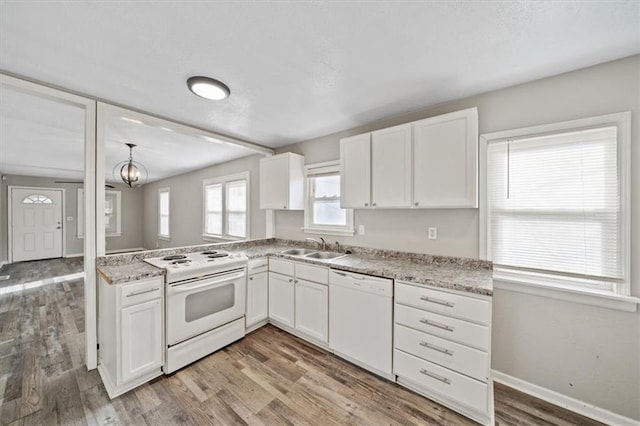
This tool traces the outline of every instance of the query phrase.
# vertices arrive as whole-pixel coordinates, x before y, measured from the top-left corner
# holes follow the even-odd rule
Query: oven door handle
[[[223,279],[210,281],[209,279],[204,283],[200,283],[196,282],[192,284],[186,284],[174,286],[169,285],[168,292],[169,295],[182,293],[191,291],[206,287],[215,288],[241,278],[245,277],[245,273],[241,272],[230,276],[225,276]]]

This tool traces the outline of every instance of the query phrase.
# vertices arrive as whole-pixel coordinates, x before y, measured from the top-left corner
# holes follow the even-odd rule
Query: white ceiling
[[[335,132],[419,108],[600,63],[640,52],[640,2],[636,1],[552,1],[308,2],[213,2],[209,1],[125,2],[50,2],[46,1],[0,2],[0,69],[245,139],[274,147]],[[212,76],[229,84],[232,94],[226,101],[214,102],[195,97],[186,90],[185,80],[192,75]]]
[[[0,84],[0,171],[5,174],[48,177],[65,179],[82,180],[84,173],[84,112],[79,108],[47,98],[29,94]],[[253,154],[255,151],[180,125],[133,112],[129,112],[116,107],[105,106],[103,120],[105,124],[105,177],[107,182],[120,182],[119,177],[112,172],[117,163],[128,159],[129,150],[125,143],[135,143],[133,159],[143,164],[148,171],[148,182],[176,175]]]

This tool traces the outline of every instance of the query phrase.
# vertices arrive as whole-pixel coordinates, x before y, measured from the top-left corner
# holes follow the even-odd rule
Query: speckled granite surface
[[[239,243],[224,243],[165,250],[150,251],[98,258],[99,272],[114,284],[153,276],[162,275],[163,271],[145,263],[141,259],[172,254],[195,252],[214,247],[234,252],[244,252],[250,259],[270,256],[330,267],[332,269],[371,275],[477,294],[491,296],[493,287],[492,280],[492,263],[487,261],[373,249],[349,246],[343,246],[340,250],[353,253],[346,256],[330,260],[311,259],[306,257],[284,255],[280,252],[293,247],[304,247],[316,249],[317,245],[305,242],[273,239],[264,239]]]
[[[163,269],[157,268],[145,262],[139,261],[135,261],[127,264],[109,265],[102,265],[97,268],[99,274],[108,284],[116,284],[164,275],[165,271]]]

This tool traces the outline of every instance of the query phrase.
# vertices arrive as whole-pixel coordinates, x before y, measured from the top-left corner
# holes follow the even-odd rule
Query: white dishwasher
[[[392,373],[392,354],[393,350],[392,337],[393,321],[392,317],[393,301],[393,280],[374,277],[355,273],[331,270],[329,278],[329,345],[336,355],[390,380],[396,379]]]

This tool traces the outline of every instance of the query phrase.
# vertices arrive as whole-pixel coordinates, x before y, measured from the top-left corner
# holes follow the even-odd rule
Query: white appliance
[[[329,318],[329,346],[338,355],[366,369],[391,380],[395,379],[392,370],[392,334],[393,284],[391,280],[353,273],[330,270],[329,282],[330,311]]]
[[[144,259],[147,263],[165,269],[167,303],[166,310],[166,339],[167,349],[164,371],[167,375],[245,336],[244,320],[246,301],[246,275],[247,257],[241,254],[232,254],[221,251],[206,251],[204,252],[173,255],[157,258]]]

